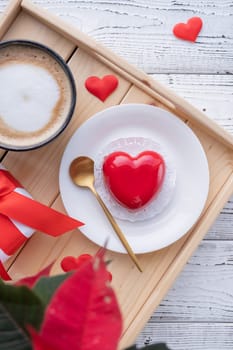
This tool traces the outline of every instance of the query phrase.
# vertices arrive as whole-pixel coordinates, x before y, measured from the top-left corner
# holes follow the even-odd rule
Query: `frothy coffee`
[[[0,144],[6,147],[20,149],[36,147],[50,139],[61,130],[69,115],[73,97],[73,93],[70,81],[66,73],[60,63],[53,56],[37,47],[17,44],[0,48]]]

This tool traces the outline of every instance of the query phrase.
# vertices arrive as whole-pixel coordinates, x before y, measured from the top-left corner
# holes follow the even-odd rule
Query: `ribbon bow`
[[[42,232],[55,237],[73,229],[83,225],[83,223],[59,212],[28,197],[26,193],[22,194],[24,190],[21,185],[7,170],[0,168],[0,261],[4,261],[11,255],[29,238],[33,231],[42,231]],[[25,227],[27,226],[28,232],[24,233],[20,230],[20,227]]]

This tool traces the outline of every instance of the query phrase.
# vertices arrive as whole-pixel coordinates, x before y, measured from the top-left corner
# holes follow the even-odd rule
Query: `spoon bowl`
[[[69,171],[71,179],[72,179],[75,184],[81,187],[88,187],[86,188],[94,187],[94,162],[91,158],[82,156],[73,160],[71,164],[70,165]]]

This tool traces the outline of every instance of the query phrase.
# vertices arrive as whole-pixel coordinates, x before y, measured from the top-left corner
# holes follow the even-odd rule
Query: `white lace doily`
[[[95,161],[95,187],[97,191],[114,217],[123,220],[128,220],[132,222],[150,219],[162,212],[171,200],[174,191],[176,179],[176,171],[170,155],[168,155],[166,151],[161,145],[150,139],[139,137],[130,137],[128,138],[124,138],[118,139],[110,143],[100,152],[99,152]],[[141,208],[132,210],[120,205],[114,198],[105,184],[104,178],[102,170],[104,159],[107,155],[117,151],[124,151],[132,156],[136,156],[140,153],[147,150],[158,152],[163,157],[165,164],[165,177],[160,192],[147,204]]]

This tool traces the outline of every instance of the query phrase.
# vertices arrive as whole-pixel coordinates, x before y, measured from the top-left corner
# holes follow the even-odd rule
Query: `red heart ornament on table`
[[[188,23],[179,23],[174,26],[173,31],[174,35],[179,38],[181,39],[190,41],[195,42],[198,35],[202,27],[202,21],[200,17],[192,17],[186,22]]]
[[[161,155],[153,151],[145,151],[134,157],[124,152],[113,152],[105,158],[103,165],[103,173],[105,181],[111,193],[120,204],[130,209],[136,209],[140,208],[154,198],[161,188],[164,179],[165,171],[165,164]]]
[[[67,256],[63,258],[60,264],[62,269],[64,272],[68,272],[79,269],[81,267],[87,262],[91,260],[93,260],[93,256],[89,254],[83,254],[77,257],[78,258],[71,256]],[[112,279],[112,274],[108,271],[106,271],[108,279],[111,283]]]
[[[67,272],[78,269],[82,264],[92,259],[93,258],[91,255],[87,254],[83,254],[78,257],[77,258],[72,256],[67,256],[63,258],[61,262],[61,266],[63,270],[63,271]]]
[[[102,78],[102,79],[98,77],[94,76],[89,77],[85,82],[85,86],[88,91],[99,99],[104,102],[113,92],[117,87],[118,85],[118,80],[116,76],[112,75],[107,75]]]

